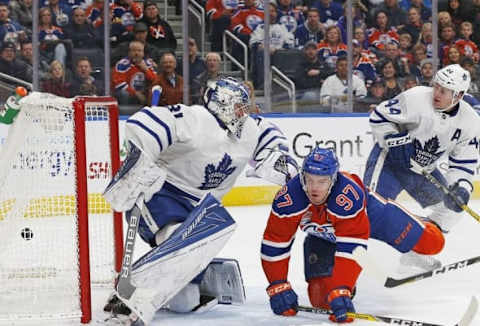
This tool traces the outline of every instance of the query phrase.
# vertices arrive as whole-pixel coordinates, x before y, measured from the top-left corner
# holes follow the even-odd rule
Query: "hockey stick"
[[[418,163],[411,159],[412,170],[421,174],[429,181],[446,195],[450,196],[454,200],[456,204],[469,214],[479,222],[480,222],[480,215],[475,212],[469,207],[465,204],[459,201],[457,197],[443,184],[438,180],[429,172],[421,167]]]
[[[347,316],[358,319],[366,320],[376,322],[381,322],[389,324],[402,325],[429,326],[446,326],[444,325],[424,322],[420,321],[416,321],[400,318],[388,317],[362,313],[354,313],[348,312]],[[461,319],[455,326],[468,326],[471,322],[476,314],[478,310],[478,301],[476,297],[472,297],[468,307]],[[298,311],[308,312],[318,314],[327,315],[331,315],[333,312],[327,309],[317,308],[305,306],[298,306]]]
[[[440,275],[461,269],[473,264],[480,262],[480,256],[472,258],[452,263],[438,268],[433,270],[417,274],[404,278],[400,279],[396,279],[387,277],[386,281],[384,285],[385,287],[390,288],[396,287],[404,284],[409,283],[415,282],[423,279],[435,276],[440,274]]]
[[[138,198],[130,214],[130,219],[126,233],[126,238],[124,247],[124,251],[121,270],[118,279],[116,287],[117,292],[122,297],[129,300],[136,288],[131,284],[131,267],[132,265],[134,248],[140,219],[142,215],[142,211],[141,209],[144,205],[144,197],[143,192]]]

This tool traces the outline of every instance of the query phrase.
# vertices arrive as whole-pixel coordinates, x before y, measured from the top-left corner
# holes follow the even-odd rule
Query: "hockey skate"
[[[401,256],[400,260],[400,264],[397,270],[398,273],[403,275],[408,274],[412,274],[429,271],[439,268],[442,266],[441,262],[437,259],[429,255],[425,255],[419,254],[413,251],[409,251]]]
[[[104,324],[110,326],[145,326],[142,320],[132,312],[130,308],[126,305],[118,298],[116,294],[113,294],[105,306],[104,309],[105,312],[110,313],[110,316],[104,320]]]

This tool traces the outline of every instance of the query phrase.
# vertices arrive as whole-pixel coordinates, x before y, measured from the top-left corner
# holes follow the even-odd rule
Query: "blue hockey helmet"
[[[302,165],[301,175],[301,179],[302,185],[306,192],[306,188],[305,175],[307,173],[315,175],[330,176],[331,180],[331,184],[329,192],[335,183],[339,169],[339,163],[337,157],[335,153],[332,149],[328,148],[321,148],[317,146],[306,156]]]
[[[221,78],[207,87],[204,96],[204,103],[207,109],[221,121],[230,132],[239,138],[244,124],[249,114],[250,102],[249,93],[246,87],[241,83],[230,77],[225,78]]]

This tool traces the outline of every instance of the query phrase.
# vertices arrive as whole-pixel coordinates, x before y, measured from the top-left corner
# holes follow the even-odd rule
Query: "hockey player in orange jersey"
[[[370,237],[387,243],[400,252],[414,251],[425,254],[436,254],[442,250],[445,241],[441,232],[433,223],[421,221],[394,202],[386,200],[365,187],[358,176],[344,172],[339,172],[339,163],[333,150],[316,147],[305,159],[300,173],[286,184],[276,195],[263,238],[261,249],[262,267],[270,284],[267,289],[272,310],[276,315],[293,316],[297,313],[298,299],[288,280],[288,267],[291,247],[298,227],[307,234],[304,243],[304,255],[305,277],[308,284],[308,295],[312,306],[332,310],[331,320],[337,322],[350,322],[354,320],[346,314],[355,311],[352,301],[352,292],[362,269],[352,253],[358,247],[367,248],[367,241]]]

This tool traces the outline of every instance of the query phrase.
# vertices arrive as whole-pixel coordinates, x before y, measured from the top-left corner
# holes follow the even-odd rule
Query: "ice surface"
[[[383,286],[384,281],[378,278],[383,274],[394,275],[398,262],[399,254],[388,246],[375,240],[370,240],[368,253],[376,265],[376,269],[367,269],[363,271],[357,284],[357,293],[354,302],[357,312],[429,322],[447,326],[456,324],[463,314],[472,295],[480,299],[480,263],[454,272],[394,288],[388,289]],[[208,326],[221,325],[235,326],[264,325],[333,325],[326,316],[302,312],[294,317],[284,317],[276,316],[271,312],[265,290],[267,282],[260,264],[259,249],[270,206],[253,206],[251,207],[227,207],[237,222],[238,228],[230,241],[218,257],[230,257],[239,260],[246,289],[247,303],[241,306],[218,305],[208,312],[201,314],[178,314],[166,312],[158,312],[152,325],[173,326]],[[466,213],[463,219],[446,238],[446,246],[443,252],[438,256],[444,264],[480,255],[480,224]],[[289,280],[299,296],[300,304],[309,305],[303,273],[303,234],[297,231],[297,237],[293,246],[290,267]],[[106,317],[101,310],[109,293],[94,289],[94,322]],[[383,325],[379,322],[356,320],[352,325]],[[45,324],[52,325],[79,325],[79,322],[60,322],[54,321]],[[422,211],[410,202],[404,202],[405,206],[418,214]],[[475,211],[480,212],[480,200],[469,204]],[[477,314],[471,325],[480,326],[480,314]],[[139,241],[139,254],[148,249]],[[35,325],[44,325],[36,321]],[[19,323],[8,325],[24,325]]]

